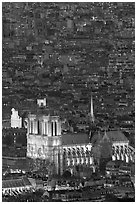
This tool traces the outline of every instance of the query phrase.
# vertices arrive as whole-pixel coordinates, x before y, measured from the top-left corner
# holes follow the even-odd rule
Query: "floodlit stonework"
[[[22,118],[19,116],[18,111],[16,111],[13,107],[12,109],[11,112],[12,110],[11,119],[11,127],[14,128],[21,128],[22,126]]]

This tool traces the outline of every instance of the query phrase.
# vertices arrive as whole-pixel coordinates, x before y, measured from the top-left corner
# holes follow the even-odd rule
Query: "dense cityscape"
[[[127,201],[131,202],[135,200],[135,161],[134,157],[135,153],[135,2],[2,2],[2,9],[2,133],[2,201],[32,202],[57,201]]]

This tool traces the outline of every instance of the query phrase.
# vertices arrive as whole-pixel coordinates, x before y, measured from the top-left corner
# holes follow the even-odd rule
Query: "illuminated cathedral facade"
[[[61,122],[58,116],[52,116],[38,115],[30,114],[28,117],[28,121],[27,142],[27,157],[34,159],[38,158],[41,159],[46,160],[46,159],[54,163],[56,169],[56,173],[58,174],[62,174],[65,169],[68,169],[76,165],[80,165],[93,166],[92,144],[91,144],[88,139],[88,138],[87,134],[85,139],[85,134],[80,136],[79,134],[73,134],[69,135],[67,134],[63,136],[61,133]]]

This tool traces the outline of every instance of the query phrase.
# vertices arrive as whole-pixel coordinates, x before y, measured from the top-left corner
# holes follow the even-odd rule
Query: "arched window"
[[[51,122],[51,134],[53,137],[53,122]]]
[[[76,152],[74,148],[73,149],[72,153],[74,157],[76,156]]]
[[[86,155],[89,156],[89,152],[87,148],[86,151]]]
[[[112,150],[112,155],[116,154],[115,153],[115,147],[113,145]]]
[[[67,157],[66,156],[66,149],[63,149],[63,156]]]
[[[80,150],[81,149],[77,148],[77,155],[80,156]]]
[[[82,156],[85,156],[84,148],[82,146],[81,148],[81,152]]]
[[[125,145],[125,154],[129,153],[128,152],[128,149]]]
[[[40,134],[40,121],[38,120],[37,122],[38,134]]]
[[[121,152],[123,155],[123,146],[121,146]]]
[[[117,146],[116,151],[117,154],[119,154],[119,146]]]
[[[47,135],[47,122],[45,122],[44,125],[45,126],[44,135]]]
[[[71,157],[71,151],[72,150],[68,149],[68,157]]]
[[[55,136],[57,136],[57,122],[55,120]]]

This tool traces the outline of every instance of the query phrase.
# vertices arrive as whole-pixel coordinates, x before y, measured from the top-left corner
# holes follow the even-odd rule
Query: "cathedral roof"
[[[62,136],[62,144],[65,145],[82,144],[89,143],[90,143],[90,141],[88,135],[84,133],[68,133],[63,135]]]
[[[98,144],[102,142],[103,142],[107,137],[108,139],[111,143],[116,142],[128,142],[128,140],[124,134],[120,131],[108,131],[110,132],[105,132],[105,134],[99,133],[94,135],[91,140],[91,143],[96,144]]]
[[[109,137],[111,141],[128,141],[128,140],[124,134],[120,131],[109,131],[111,132],[107,132],[108,139]]]
[[[20,187],[24,187],[28,185],[31,186],[31,184],[28,179],[28,178],[23,177],[23,178],[16,179],[12,180],[3,180],[2,183],[2,188],[14,188],[17,187],[15,188]]]

